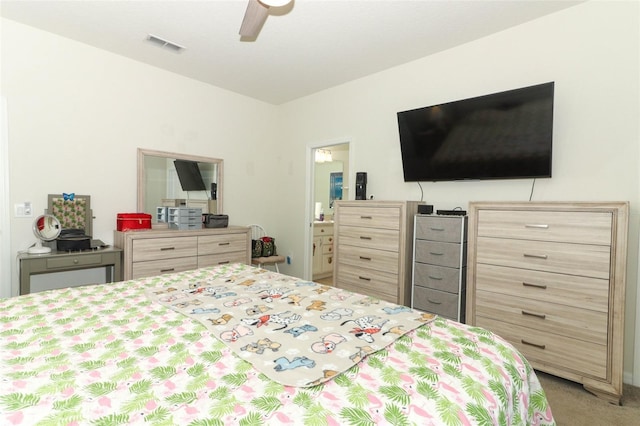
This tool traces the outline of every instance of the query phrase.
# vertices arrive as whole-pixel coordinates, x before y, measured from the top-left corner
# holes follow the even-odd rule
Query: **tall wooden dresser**
[[[410,201],[384,201],[362,200],[360,201],[339,201],[335,202],[334,225],[334,259],[335,257],[334,282],[336,287],[372,296],[377,298],[406,306],[410,306],[413,226],[413,218],[420,202]]]
[[[114,245],[123,249],[124,253],[123,272],[125,280],[176,272],[184,271],[197,268],[237,262],[251,264],[251,236],[249,227],[230,226],[225,228],[203,228],[195,230],[155,229],[129,231],[123,232],[114,230]]]
[[[421,310],[437,314],[441,316],[461,322],[465,321],[466,258],[467,216],[427,215],[419,214],[415,216],[414,237],[414,255],[412,281],[412,307]]]
[[[624,312],[625,282],[629,207],[627,202],[539,202],[509,203],[471,202],[469,208],[467,307],[467,322],[490,330],[506,339],[524,354],[534,368],[583,384],[585,389],[606,400],[619,404],[622,397]]]

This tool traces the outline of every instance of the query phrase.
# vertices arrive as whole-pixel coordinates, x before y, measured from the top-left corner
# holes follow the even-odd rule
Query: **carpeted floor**
[[[584,389],[582,385],[540,372],[536,373],[544,389],[551,407],[552,412],[558,426],[584,426],[588,425],[601,426],[640,426],[640,388],[624,384],[622,406],[615,405],[598,398]]]

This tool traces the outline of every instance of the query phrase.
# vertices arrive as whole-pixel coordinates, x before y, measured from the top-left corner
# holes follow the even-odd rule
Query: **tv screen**
[[[541,84],[397,113],[404,177],[404,181],[439,181],[473,179],[505,179],[551,177],[554,82]]]
[[[174,165],[183,191],[188,191],[205,190],[206,188],[197,162],[193,161],[179,160],[174,160]]]

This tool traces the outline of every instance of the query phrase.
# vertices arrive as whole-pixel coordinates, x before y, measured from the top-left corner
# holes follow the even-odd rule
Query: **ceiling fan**
[[[242,38],[246,38],[255,39],[258,35],[268,15],[269,9],[271,7],[281,7],[286,5],[293,0],[249,0],[247,6],[243,20],[240,28],[239,33]]]

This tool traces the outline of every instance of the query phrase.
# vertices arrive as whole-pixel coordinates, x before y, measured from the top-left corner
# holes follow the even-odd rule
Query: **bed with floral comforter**
[[[510,344],[488,331],[438,317],[394,338],[392,343],[364,356],[347,369],[314,386],[285,386],[261,372],[220,338],[219,332],[176,309],[154,301],[149,292],[186,285],[195,289],[199,283],[254,270],[257,282],[277,281],[281,289],[283,276],[240,264],[234,264],[130,281],[55,290],[0,300],[0,425],[109,425],[132,424],[167,425],[259,425],[263,424],[328,425],[555,425],[544,391],[530,365]],[[287,354],[287,347],[280,347],[279,352]]]

